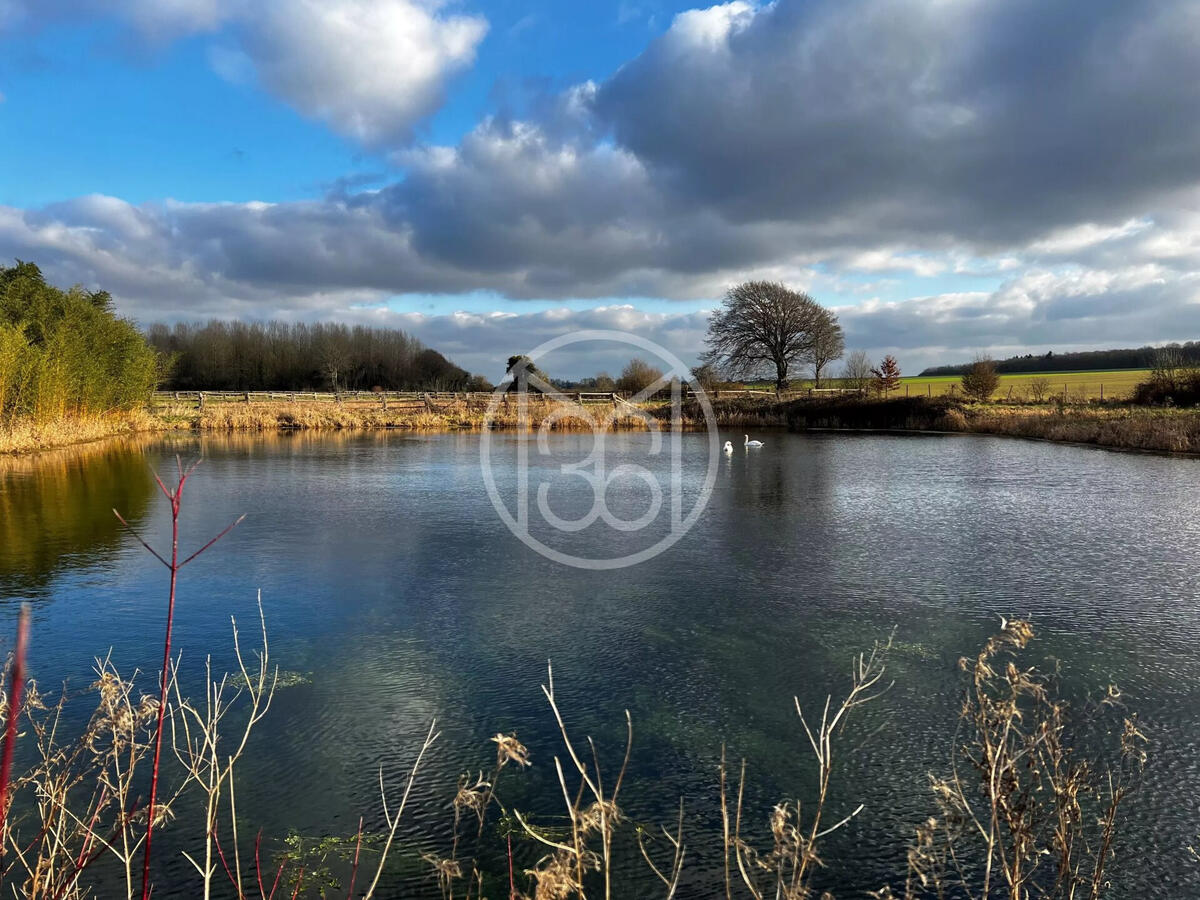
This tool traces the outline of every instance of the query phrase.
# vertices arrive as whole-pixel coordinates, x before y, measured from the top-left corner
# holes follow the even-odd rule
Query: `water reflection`
[[[6,600],[44,596],[53,575],[62,566],[86,565],[102,559],[119,545],[121,528],[111,510],[120,509],[132,523],[142,519],[155,489],[141,451],[146,442],[125,441],[97,443],[47,452],[34,457],[0,457],[0,591]]]

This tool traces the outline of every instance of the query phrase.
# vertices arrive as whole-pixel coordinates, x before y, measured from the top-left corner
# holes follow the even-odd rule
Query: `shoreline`
[[[712,405],[719,428],[769,428],[798,432],[885,433],[919,435],[981,434],[1118,450],[1154,453],[1195,458],[1200,455],[1200,410],[1112,405],[972,404],[950,399],[921,397],[876,399],[722,400]],[[184,404],[166,404],[120,416],[63,421],[40,427],[28,425],[0,432],[0,457],[36,456],[42,452],[123,437],[178,433],[210,434],[297,431],[354,431],[478,432],[486,428],[486,406],[459,401],[434,409],[384,410],[375,404],[330,406],[290,402],[212,404],[203,410]],[[611,406],[597,407],[585,417],[575,404],[531,403],[524,421],[513,411],[501,410],[490,427],[497,430],[539,429],[547,425],[555,431],[591,431],[596,413],[611,414]],[[648,418],[664,421],[670,408],[660,404],[613,416],[610,427],[619,430],[646,430]],[[704,429],[704,415],[694,401],[684,407],[684,428]]]

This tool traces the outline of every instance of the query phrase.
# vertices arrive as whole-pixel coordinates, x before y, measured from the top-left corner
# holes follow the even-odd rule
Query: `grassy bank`
[[[515,401],[492,412],[481,402],[459,400],[429,405],[394,405],[385,411],[379,403],[254,402],[250,403],[213,403],[199,409],[194,402],[167,402],[131,412],[106,416],[63,418],[44,424],[24,423],[0,428],[0,454],[25,454],[128,434],[157,432],[248,433],[271,431],[363,432],[389,430],[430,431],[480,430],[488,424],[499,429],[550,429],[560,431],[589,431],[608,420],[610,429],[645,430],[649,418],[664,424],[672,415],[669,404],[614,408],[606,404],[580,406],[573,403],[531,402],[522,414]],[[971,403],[949,396],[872,398],[844,397],[804,398],[780,403],[770,396],[726,398],[712,404],[717,427],[734,431],[784,427],[796,431],[821,429],[930,431],[992,434],[1091,444],[1111,448],[1180,453],[1200,453],[1200,410],[1140,407],[1122,403]],[[683,407],[683,422],[687,428],[704,429],[707,419],[699,405],[691,402]]]
[[[569,403],[529,402],[523,412],[515,399],[511,403],[498,405],[489,415],[487,403],[460,400],[426,405],[393,405],[388,410],[374,402],[355,403],[267,402],[207,404],[202,410],[192,402],[166,403],[153,407],[151,415],[158,430],[189,430],[205,432],[235,432],[286,429],[309,430],[363,430],[396,429],[435,431],[481,429],[489,422],[500,428],[540,428],[546,425],[556,430],[590,430],[611,415],[614,428],[643,429],[647,427],[644,415],[630,407],[627,413],[605,404],[583,407]]]
[[[27,419],[0,426],[0,456],[33,453],[97,441],[102,439],[161,429],[161,422],[148,411],[139,409],[134,411],[92,416],[69,416],[42,422]]]
[[[1092,444],[1111,448],[1180,453],[1200,453],[1200,410],[1139,407],[1118,403],[1038,404],[968,403],[948,397],[903,397],[888,399],[854,399],[798,400],[785,405],[788,428],[798,431],[829,428],[957,432],[1006,435],[1055,441]]]

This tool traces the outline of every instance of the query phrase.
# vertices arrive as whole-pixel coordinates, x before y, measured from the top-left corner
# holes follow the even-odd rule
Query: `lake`
[[[1150,739],[1150,759],[1140,791],[1129,802],[1113,896],[1193,896],[1197,863],[1187,855],[1200,826],[1200,461],[977,436],[766,435],[761,451],[736,450],[718,459],[708,505],[679,542],[640,565],[608,572],[569,567],[534,553],[501,522],[481,476],[479,435],[382,433],[353,436],[300,434],[176,438],[109,444],[0,463],[0,630],[8,647],[20,599],[35,606],[30,665],[43,685],[87,686],[93,657],[109,652],[125,673],[140,668],[148,692],[160,663],[166,574],[110,516],[116,506],[157,546],[169,544],[169,511],[149,479],[151,469],[170,472],[176,455],[205,458],[186,491],[181,547],[188,553],[242,512],[247,520],[181,575],[175,636],[185,688],[198,690],[207,653],[219,669],[231,667],[230,616],[253,635],[260,589],[275,662],[294,675],[254,734],[236,793],[244,834],[352,835],[362,814],[369,829],[381,827],[378,768],[395,796],[432,717],[443,733],[420,780],[391,879],[410,896],[438,895],[417,851],[444,852],[456,775],[494,765],[492,734],[515,731],[531,752],[532,769],[505,772],[499,793],[505,804],[546,816],[562,813],[552,758],[562,750],[540,687],[552,659],[560,705],[575,738],[591,734],[613,770],[623,754],[625,708],[634,722],[634,746],[624,805],[636,823],[668,823],[685,796],[689,850],[682,897],[710,897],[721,853],[699,836],[718,832],[717,768],[723,742],[732,760],[748,759],[746,819],[761,844],[774,802],[812,796],[812,759],[791,698],[818,712],[826,694],[846,690],[851,656],[895,632],[887,695],[858,712],[838,761],[830,816],[865,810],[825,845],[822,885],[845,897],[903,879],[905,847],[914,825],[935,811],[926,773],[945,770],[963,685],[956,661],[975,652],[1004,616],[1030,616],[1038,633],[1027,658],[1061,668],[1064,691],[1075,696],[1116,683]],[[554,435],[535,460],[558,515],[577,519],[591,504],[591,488],[556,467],[588,453],[588,436]],[[200,843],[178,823],[163,831],[156,896],[192,896],[178,849]],[[618,556],[643,536],[591,528],[541,536],[573,553]],[[709,458],[706,435],[689,434],[681,441],[685,506],[700,495]],[[513,488],[521,436],[495,434],[493,471],[500,493]],[[612,514],[632,520],[645,505],[644,485],[631,478],[613,482]],[[609,438],[611,465],[643,461],[649,435],[627,432]],[[653,879],[640,863],[626,862],[634,892],[655,895]],[[539,848],[518,840],[519,864],[532,865]]]

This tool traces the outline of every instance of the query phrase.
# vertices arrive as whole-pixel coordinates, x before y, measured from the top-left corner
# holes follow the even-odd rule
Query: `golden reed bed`
[[[246,433],[286,431],[364,432],[394,430],[421,431],[474,431],[487,426],[505,429],[538,429],[547,426],[557,431],[589,431],[607,419],[610,429],[645,430],[648,416],[663,422],[671,415],[669,405],[614,409],[611,405],[544,402],[529,403],[522,415],[516,402],[498,408],[489,416],[486,403],[458,400],[427,406],[362,402],[329,403],[293,402],[209,403],[202,410],[189,402],[167,402],[126,414],[67,419],[39,425],[19,424],[0,428],[0,455],[26,454],[119,436],[171,433]],[[784,402],[736,399],[714,402],[715,421],[720,428],[790,427],[799,431],[820,427],[980,433],[1088,444],[1115,449],[1200,454],[1200,410],[1136,407],[1126,405],[988,404],[948,403],[937,398],[925,408],[911,409],[900,419],[853,414],[868,405],[830,405],[824,411],[809,406],[801,422]],[[694,402],[683,407],[684,427],[703,429],[707,420]],[[899,400],[883,401],[881,407],[904,406]],[[918,397],[907,405],[926,403]]]

